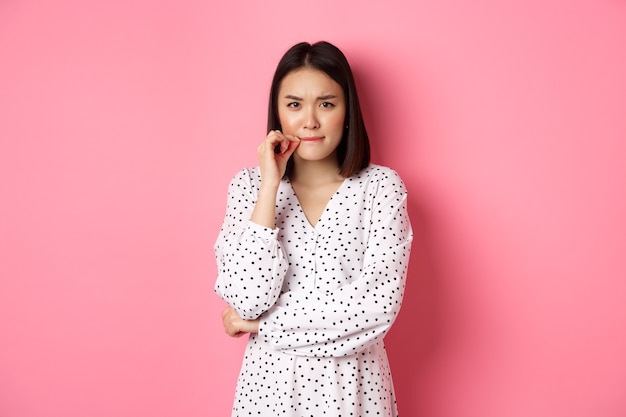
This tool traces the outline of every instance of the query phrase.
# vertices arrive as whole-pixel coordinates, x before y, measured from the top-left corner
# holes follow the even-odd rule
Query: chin
[[[319,161],[323,161],[327,160],[331,158],[335,159],[334,153],[306,152],[298,153],[300,152],[296,151],[296,155],[299,160],[312,162]]]

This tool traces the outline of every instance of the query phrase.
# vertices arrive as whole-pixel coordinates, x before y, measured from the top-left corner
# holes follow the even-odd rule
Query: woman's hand
[[[286,135],[277,129],[269,132],[264,142],[257,148],[262,181],[262,185],[277,187],[281,180],[285,172],[287,163],[292,154],[298,146],[300,142],[300,138],[290,135]]]
[[[253,320],[245,320],[240,317],[234,309],[229,306],[222,313],[222,318],[225,331],[230,337],[240,337],[247,333],[257,333],[259,326],[259,319]]]
[[[264,142],[258,148],[258,155],[261,178],[261,185],[256,203],[250,220],[255,223],[271,229],[275,228],[275,215],[276,197],[279,186],[286,169],[287,163],[293,153],[300,143],[300,139],[294,136],[284,134],[278,130],[274,130],[269,132]]]

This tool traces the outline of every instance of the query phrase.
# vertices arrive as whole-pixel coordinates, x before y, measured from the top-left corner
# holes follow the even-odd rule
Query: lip
[[[303,142],[313,142],[322,140],[325,137],[317,136],[315,137],[300,137],[300,141]]]

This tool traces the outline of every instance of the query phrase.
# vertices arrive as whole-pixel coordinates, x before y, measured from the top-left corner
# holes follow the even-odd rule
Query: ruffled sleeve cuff
[[[278,233],[279,229],[277,228],[272,229],[258,224],[249,219],[247,226],[247,232],[252,235],[268,244],[272,241],[276,240]]]

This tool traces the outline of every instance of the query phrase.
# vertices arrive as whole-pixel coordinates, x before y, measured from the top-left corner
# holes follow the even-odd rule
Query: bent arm
[[[230,305],[244,319],[256,319],[277,301],[288,265],[284,252],[277,238],[278,229],[272,229],[249,220],[258,198],[259,190],[258,178],[255,173],[248,170],[242,170],[234,177],[229,186],[227,209],[224,221],[214,248],[217,263],[218,275],[215,287],[216,293]]]
[[[290,291],[281,295],[274,306],[261,317],[258,334],[276,349],[292,354],[306,356],[342,356],[354,354],[381,340],[390,328],[399,313],[403,297],[413,235],[406,207],[406,192],[401,181],[381,190],[376,212],[372,219],[372,231],[364,257],[364,265],[361,273],[356,280],[333,291]]]

